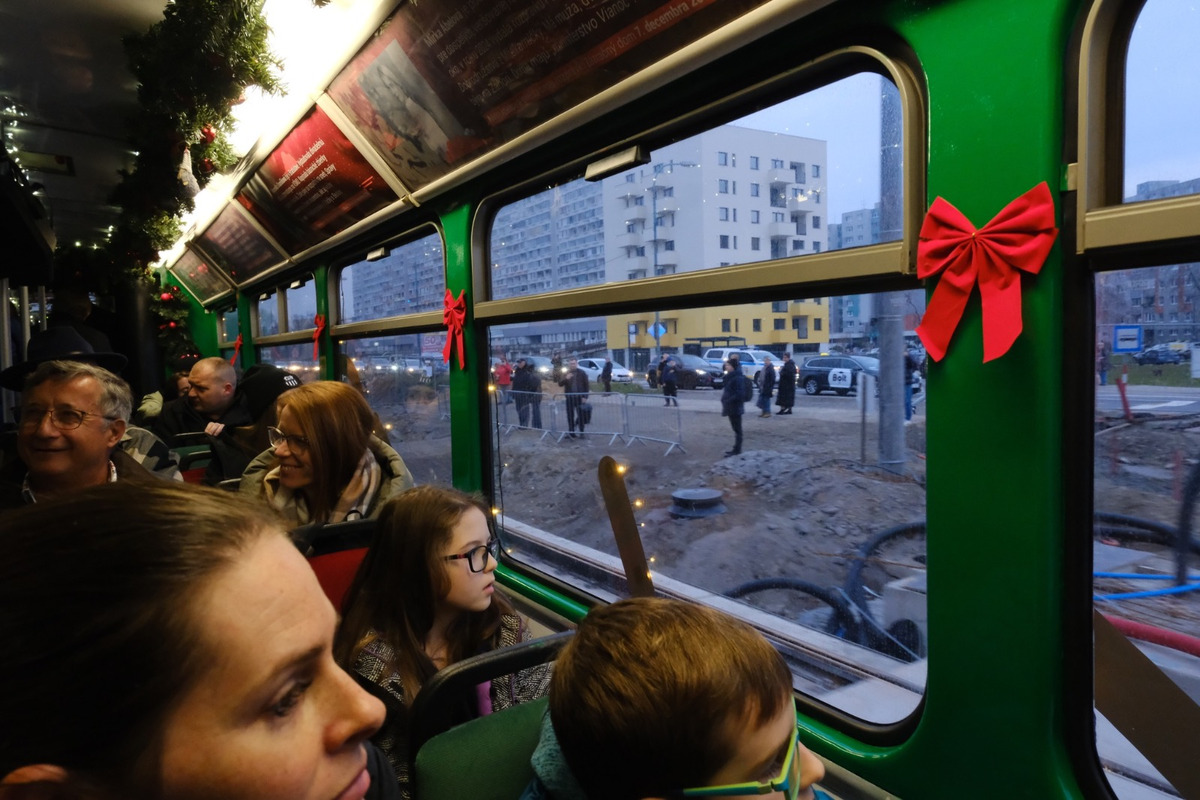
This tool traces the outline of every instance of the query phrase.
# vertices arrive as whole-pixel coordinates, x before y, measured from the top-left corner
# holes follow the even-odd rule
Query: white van
[[[708,363],[718,368],[722,368],[725,361],[732,355],[736,355],[744,375],[754,380],[756,385],[760,384],[761,371],[767,357],[771,358],[773,368],[777,379],[781,357],[766,351],[743,348],[709,348],[703,357]]]

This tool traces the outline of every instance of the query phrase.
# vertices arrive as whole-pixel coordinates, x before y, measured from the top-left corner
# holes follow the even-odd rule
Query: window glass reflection
[[[291,372],[305,384],[320,379],[318,362],[313,356],[313,346],[311,342],[304,343],[289,344],[266,347],[259,347],[258,352],[260,362],[271,364]]]
[[[359,388],[379,417],[392,445],[400,453],[418,483],[450,483],[452,479],[451,466],[451,437],[448,368],[442,361],[443,334],[401,334],[345,340],[339,344],[339,379]]]
[[[342,269],[339,278],[340,318],[342,322],[355,322],[442,309],[445,284],[443,247],[440,234],[434,233],[393,248],[382,258],[357,262]]]
[[[925,596],[925,395],[922,353],[913,332],[923,310],[924,292],[781,298],[730,306],[631,313],[492,326],[488,331],[496,390],[489,394],[497,446],[494,471],[497,500],[504,514],[505,548],[515,557],[605,598],[628,592],[593,465],[606,454],[627,467],[626,482],[656,588],[728,609],[776,636],[806,692],[868,720],[889,723],[912,713],[924,688]],[[733,353],[754,397],[741,406],[741,452],[723,397],[732,383],[723,365]],[[836,651],[879,678],[861,681],[819,655]],[[877,327],[885,305],[901,311],[893,328]],[[504,363],[517,367],[507,386],[498,379]],[[762,384],[774,384],[765,404]],[[906,422],[906,398],[911,398],[911,421]],[[914,345],[906,363],[903,345]]]
[[[310,277],[298,284],[294,283],[285,291],[285,300],[287,309],[288,331],[292,331],[312,329],[316,327],[315,317],[317,312],[315,281]]]
[[[274,292],[260,298],[257,302],[258,335],[265,336],[280,334],[281,330],[279,322],[278,299]]]
[[[901,237],[901,114],[896,86],[877,75],[863,73],[654,151],[649,163],[593,183],[580,179],[506,205],[498,211],[491,228],[490,257],[492,297],[504,298],[810,254],[895,240]]]
[[[1200,286],[1200,264],[1191,263],[1096,274],[1095,426],[1094,447],[1093,605],[1157,667],[1199,702],[1200,694],[1194,677],[1200,667],[1200,648],[1193,646],[1200,634],[1200,545],[1196,545],[1200,516],[1200,472],[1196,415],[1200,413]],[[1097,708],[1097,749],[1115,794],[1124,800],[1145,797],[1149,787],[1171,786],[1119,729]]]

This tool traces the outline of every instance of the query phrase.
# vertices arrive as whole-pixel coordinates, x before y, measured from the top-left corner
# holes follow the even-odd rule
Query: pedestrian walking
[[[726,457],[740,454],[742,450],[743,438],[742,418],[744,411],[744,383],[747,379],[741,372],[735,360],[725,361],[723,367],[725,374],[721,399],[722,407],[722,415],[728,417],[735,437],[734,447],[725,453]]]
[[[764,362],[760,374],[760,393],[757,404],[761,411],[760,417],[767,417],[771,416],[770,408],[775,384],[775,374],[772,362],[769,357],[764,357]]]
[[[777,394],[776,400],[780,415],[791,415],[795,400],[795,392],[798,369],[790,354],[786,352],[782,356],[783,361],[780,370]]]

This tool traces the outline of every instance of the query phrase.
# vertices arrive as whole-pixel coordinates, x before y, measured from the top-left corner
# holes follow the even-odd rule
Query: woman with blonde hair
[[[493,585],[498,543],[491,529],[487,507],[479,498],[448,487],[420,486],[391,499],[383,508],[373,540],[345,599],[342,622],[333,646],[335,659],[386,704],[387,720],[373,740],[388,756],[404,792],[408,793],[408,710],[421,687],[436,671],[470,656],[530,639],[530,634],[509,601]],[[543,696],[548,688],[550,669],[543,664],[481,685],[467,716],[483,715]]]
[[[398,453],[386,443],[372,435],[376,417],[362,395],[350,385],[332,381],[318,381],[287,391],[277,399],[278,425],[268,429],[271,448],[254,459],[243,474],[238,491],[265,499],[295,525],[339,522],[376,516],[386,499],[413,486],[413,478]]]

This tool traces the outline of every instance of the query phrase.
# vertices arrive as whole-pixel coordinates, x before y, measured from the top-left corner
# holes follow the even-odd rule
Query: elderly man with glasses
[[[152,482],[158,479],[117,447],[125,431],[132,404],[130,389],[124,381],[103,368],[87,363],[71,361],[49,361],[38,366],[25,382],[17,432],[15,457],[7,458],[0,470],[0,511],[68,495],[89,487],[119,480]]]

